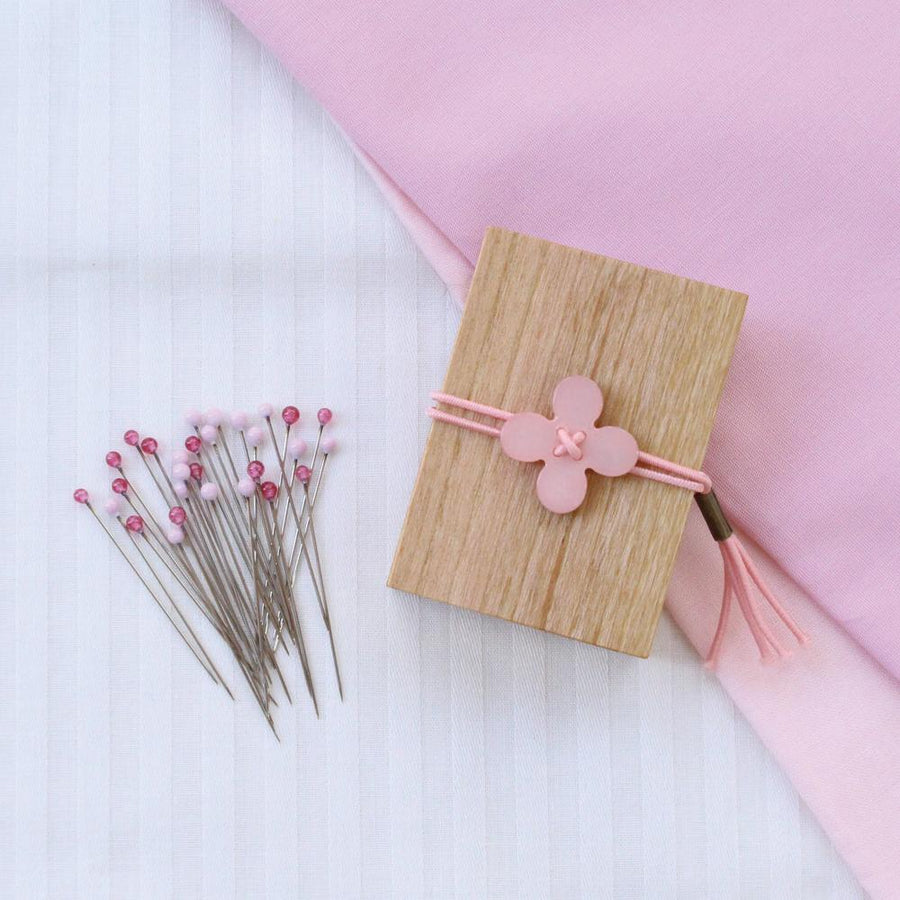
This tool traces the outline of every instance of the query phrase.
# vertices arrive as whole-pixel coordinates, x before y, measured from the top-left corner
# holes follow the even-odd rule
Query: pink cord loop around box
[[[707,474],[641,450],[631,434],[614,426],[596,427],[604,404],[600,387],[585,377],[573,376],[559,383],[553,397],[554,416],[552,420],[531,412],[515,413],[442,392],[430,394],[435,402],[500,422],[500,426],[432,407],[427,410],[431,419],[499,439],[504,454],[519,461],[545,463],[537,484],[538,500],[553,513],[571,512],[581,504],[587,491],[587,470],[609,477],[632,475],[693,492],[713,536],[718,544],[724,565],[723,594],[719,619],[706,661],[708,668],[716,667],[735,598],[763,662],[790,656],[761,613],[751,588],[755,588],[801,646],[810,639],[783,608],[761,576],[721,510]]]
[[[708,493],[712,487],[711,478],[705,473],[639,450],[637,464],[627,473],[697,493]],[[508,411],[441,392],[432,392],[430,397],[435,402],[506,422],[515,415]],[[432,419],[496,438],[500,438],[501,428],[472,419],[448,413],[432,406],[427,412]],[[568,429],[560,429],[569,437]],[[571,450],[566,446],[568,453],[572,456]]]

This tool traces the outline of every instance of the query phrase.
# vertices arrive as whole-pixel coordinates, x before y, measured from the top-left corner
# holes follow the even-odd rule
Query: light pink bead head
[[[111,484],[111,488],[116,494],[123,495],[128,491],[129,485],[126,479],[121,477],[113,480]]]
[[[306,453],[307,449],[307,442],[301,438],[296,438],[291,441],[288,448],[290,456],[294,459],[298,459]]]
[[[324,407],[318,410],[317,415],[317,419],[320,425],[324,426],[328,424],[332,421],[333,415],[332,411],[328,408]]]
[[[335,438],[329,436],[324,438],[321,442],[321,448],[324,455],[329,455],[335,451],[337,447],[337,442]]]
[[[121,502],[118,496],[110,496],[104,503],[104,508],[107,514],[111,516],[116,516],[120,514],[121,510]]]
[[[253,426],[246,430],[246,439],[249,446],[253,447],[257,447],[262,444],[264,437],[262,429],[257,426]]]
[[[205,482],[200,489],[200,494],[203,499],[210,502],[218,499],[219,495],[219,488],[214,482]]]
[[[204,418],[202,413],[195,409],[190,409],[185,415],[185,420],[188,425],[195,428],[201,426],[204,422]]]
[[[230,420],[232,427],[238,430],[242,430],[246,429],[249,423],[249,417],[246,412],[240,411],[236,411],[231,414]]]
[[[135,429],[131,429],[124,432],[123,439],[126,444],[133,447],[137,446],[140,440],[139,434]]]
[[[217,440],[218,434],[217,429],[213,425],[207,424],[200,429],[200,434],[204,442],[211,444],[215,444]]]
[[[134,533],[142,533],[144,529],[144,522],[141,516],[137,515],[131,515],[126,520],[125,525],[128,530]]]
[[[188,452],[195,454],[199,452],[202,446],[202,441],[197,435],[191,435],[186,438],[184,444],[185,447]]]
[[[311,470],[305,465],[299,465],[295,471],[295,476],[299,482],[305,486],[308,485],[311,479]]]
[[[178,465],[187,465],[189,462],[189,455],[186,449],[182,448],[176,448],[172,454],[172,463]]]
[[[278,492],[278,488],[272,481],[266,481],[260,487],[260,491],[265,500],[272,502],[277,496]]]
[[[141,442],[140,447],[144,454],[151,455],[155,455],[159,447],[157,440],[151,437],[146,437]]]
[[[265,466],[260,460],[254,460],[249,463],[246,470],[248,475],[253,481],[257,482],[261,479],[265,472]]]
[[[111,450],[106,454],[105,459],[107,465],[112,468],[117,469],[121,467],[122,461],[121,454],[117,451]]]
[[[300,414],[299,410],[296,406],[288,405],[282,411],[282,419],[286,425],[291,426],[300,421]]]
[[[183,525],[187,517],[184,509],[180,506],[173,506],[169,511],[168,516],[171,522],[175,525],[179,526]]]
[[[261,403],[258,408],[259,415],[265,419],[270,418],[274,413],[274,408],[272,404],[268,403]]]
[[[73,493],[73,498],[77,503],[82,504],[87,504],[90,498],[88,492],[82,488],[77,488]]]
[[[238,481],[237,488],[238,492],[245,498],[249,498],[253,496],[256,490],[256,483],[250,478],[245,476]]]
[[[190,476],[190,468],[188,464],[184,463],[176,463],[172,468],[172,477],[179,481],[186,481]]]
[[[219,408],[212,408],[206,412],[205,417],[206,423],[212,426],[217,427],[221,426],[225,420],[225,414]]]
[[[179,482],[181,481],[173,483],[173,489],[175,496],[181,499],[185,499],[188,495],[189,491],[187,486],[185,482]]]
[[[171,544],[176,545],[181,544],[184,540],[184,532],[180,527],[172,526],[167,530],[166,535],[167,539]]]

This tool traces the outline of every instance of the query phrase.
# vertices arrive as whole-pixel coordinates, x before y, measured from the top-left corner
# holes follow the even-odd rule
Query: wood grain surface
[[[643,450],[692,467],[701,466],[747,299],[743,294],[492,227],[487,231],[443,388],[448,393],[513,411],[531,410],[550,416],[553,389],[562,378],[576,373],[591,377],[601,386],[606,401],[600,422],[631,430]],[[692,497],[690,492],[630,476],[610,480],[590,472],[587,499],[575,513],[560,516],[543,509],[534,490],[540,464],[522,464],[503,455],[497,440],[444,423],[433,424],[387,584],[391,587],[642,657],[648,656]]]

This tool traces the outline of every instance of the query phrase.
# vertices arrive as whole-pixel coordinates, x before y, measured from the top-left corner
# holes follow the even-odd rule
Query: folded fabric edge
[[[422,252],[446,286],[452,298],[461,308],[464,304],[475,266],[457,248],[422,212],[419,208],[369,155],[344,134],[357,157],[381,191],[389,205],[407,229]]]
[[[790,658],[763,667],[752,638],[736,624],[729,629],[716,676],[784,771],[863,886],[874,898],[894,897],[900,879],[900,854],[896,854],[896,836],[900,831],[900,749],[890,736],[900,734],[900,695],[895,680],[745,535],[741,535],[766,580],[813,636],[811,643],[795,651]],[[667,599],[667,607],[676,623],[701,655],[708,649],[715,627],[715,610],[709,587],[719,578],[720,562],[698,515],[691,515]]]

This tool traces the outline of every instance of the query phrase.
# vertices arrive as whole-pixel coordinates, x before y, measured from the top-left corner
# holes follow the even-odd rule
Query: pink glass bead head
[[[131,515],[126,519],[125,526],[130,532],[139,534],[143,532],[144,528],[144,522],[141,516],[137,515]]]

